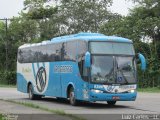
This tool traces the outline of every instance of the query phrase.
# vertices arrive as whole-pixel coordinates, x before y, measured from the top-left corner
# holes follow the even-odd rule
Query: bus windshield
[[[96,56],[92,56],[91,77],[92,82],[97,83],[102,83],[106,84],[110,83],[123,84],[134,83],[136,82],[135,67],[134,58],[132,57],[128,57],[114,56],[116,57],[110,56],[98,56],[94,55]]]
[[[91,82],[95,83],[110,84],[123,84],[136,83],[136,76],[135,71],[136,69],[134,57],[134,52],[133,45],[129,43],[119,43],[101,42],[91,42],[90,47],[91,52],[92,56],[91,75]]]
[[[133,46],[134,45],[130,43],[126,43],[110,42],[90,42],[90,50],[92,54],[116,54],[129,55],[133,55],[135,54]]]
[[[114,83],[114,61],[112,56],[92,56],[92,60],[91,73],[91,78],[92,82],[97,83]]]

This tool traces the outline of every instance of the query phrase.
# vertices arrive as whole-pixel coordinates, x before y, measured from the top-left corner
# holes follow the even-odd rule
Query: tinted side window
[[[71,41],[67,42],[53,44],[50,44],[38,46],[31,47],[20,49],[18,51],[18,60],[20,63],[24,63],[41,62],[45,62],[58,61],[69,60],[76,61],[77,52],[78,50],[77,45],[77,41]]]
[[[21,63],[27,63],[32,62],[36,62],[38,58],[38,47],[29,47],[31,48],[27,48],[19,49],[18,52],[18,61]]]
[[[67,55],[67,44],[68,43],[65,42],[61,43],[61,47],[60,51],[61,55],[61,59],[62,61],[67,60],[69,59]]]
[[[65,54],[64,52],[65,57],[65,61],[66,60],[76,61],[77,51],[78,47],[77,49],[77,41],[69,41],[68,43],[67,41],[65,45],[64,43],[65,49]]]
[[[78,64],[80,73],[83,80],[87,81],[88,79],[88,75],[87,70],[84,66],[84,56],[87,51],[87,42],[85,41],[79,41],[81,40],[77,41],[78,55]]]
[[[47,61],[60,61],[61,59],[61,44],[59,43],[55,44],[51,44],[47,45]]]
[[[87,42],[85,41],[79,40],[77,41],[78,55],[78,60],[80,57],[80,60],[82,56],[84,56],[87,51],[88,46],[87,48]]]
[[[48,57],[46,47],[46,45],[41,45],[43,46],[39,46],[38,49],[37,54],[38,52],[38,58],[37,62],[46,62]]]
[[[55,61],[61,61],[62,60],[61,56],[62,58],[62,43],[56,43],[58,44],[54,44],[54,47],[56,51],[55,52]]]
[[[24,59],[23,54],[23,50],[22,49],[18,49],[18,57],[17,58],[18,62],[22,63]]]
[[[46,47],[47,52],[47,56],[46,61],[55,61],[55,52],[56,50],[53,44],[48,44]]]

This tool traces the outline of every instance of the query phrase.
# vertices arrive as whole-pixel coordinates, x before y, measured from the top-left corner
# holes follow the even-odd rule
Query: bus
[[[68,99],[71,105],[76,105],[80,101],[92,102],[101,101],[106,101],[110,105],[114,105],[118,101],[135,101],[137,94],[136,90],[137,88],[137,73],[136,62],[138,59],[141,63],[141,69],[144,70],[146,69],[146,64],[145,57],[139,53],[135,54],[135,52],[132,41],[126,38],[119,37],[113,36],[107,36],[103,34],[97,33],[80,33],[58,37],[40,43],[28,44],[23,45],[18,48],[17,61],[17,90],[24,93],[28,93],[30,99],[35,99],[47,96],[58,98],[63,98]]]

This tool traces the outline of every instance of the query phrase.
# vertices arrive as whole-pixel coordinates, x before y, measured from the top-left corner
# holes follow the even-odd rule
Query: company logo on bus
[[[40,67],[37,73],[36,78],[36,85],[39,92],[43,92],[47,82],[46,73],[46,71],[44,67]]]

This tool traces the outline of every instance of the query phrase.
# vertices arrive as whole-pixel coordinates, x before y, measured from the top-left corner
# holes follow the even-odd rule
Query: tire
[[[69,101],[72,106],[76,106],[77,105],[77,101],[75,96],[74,89],[75,88],[71,87],[69,93]]]
[[[41,100],[42,99],[42,95],[35,95],[35,99],[37,100]]]
[[[33,88],[31,83],[28,88],[28,95],[30,100],[32,100],[36,99],[36,96],[33,92]]]
[[[116,101],[107,101],[108,105],[115,105],[116,103]]]
[[[58,97],[55,98],[59,101],[66,101],[66,98]]]

